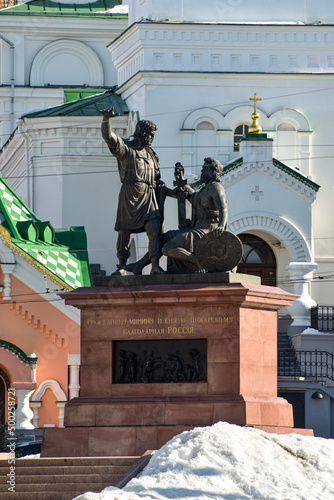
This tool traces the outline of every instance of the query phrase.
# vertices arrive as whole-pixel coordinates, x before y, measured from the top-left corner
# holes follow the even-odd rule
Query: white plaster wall
[[[41,220],[49,220],[55,228],[68,228],[72,226],[86,226],[90,263],[97,263],[110,274],[116,269],[116,244],[117,234],[114,230],[118,195],[121,186],[116,161],[112,156],[101,136],[101,117],[86,117],[84,124],[81,117],[56,117],[51,120],[47,118],[26,119],[28,133],[32,143],[30,158],[33,169],[34,181],[32,201],[32,208]],[[122,136],[126,135],[128,116],[115,118],[113,125],[115,132]]]
[[[334,181],[331,167],[334,150],[332,143],[332,119],[328,109],[328,103],[334,98],[330,75],[277,75],[249,74],[212,74],[176,73],[146,72],[137,76],[121,87],[122,94],[131,109],[138,109],[142,118],[152,119],[159,126],[154,145],[161,159],[163,178],[171,182],[174,162],[182,158],[182,137],[179,131],[191,110],[205,107],[217,109],[226,117],[226,129],[233,129],[238,121],[237,116],[228,123],[228,115],[235,105],[246,104],[256,91],[262,100],[258,105],[264,128],[272,130],[269,116],[276,112],[284,113],[283,109],[296,109],[308,119],[312,133],[307,135],[310,146],[297,145],[296,150],[300,159],[300,152],[305,150],[304,159],[296,163],[304,174],[311,174],[312,180],[321,186],[312,208],[312,227],[308,231],[309,237],[314,236],[314,257],[327,258],[334,254],[334,227],[329,222],[330,208],[333,204],[333,189]],[[276,158],[283,160],[290,158],[286,163],[293,167],[295,163],[289,153],[289,148],[276,148]],[[230,145],[220,151],[224,154],[229,150],[229,158],[237,157],[238,153],[233,152],[233,134],[229,136]],[[293,200],[286,204],[285,198],[277,200],[284,211],[289,207],[294,213]],[[190,162],[192,157],[187,157],[188,161],[186,175],[194,173]],[[318,294],[319,288],[314,288],[315,300],[322,300],[323,296]],[[274,198],[268,198],[267,209],[271,209]],[[213,154],[211,150],[203,150],[203,157]],[[306,220],[311,221],[309,212]],[[276,133],[270,133],[274,138]],[[311,248],[313,244],[309,241]]]
[[[84,44],[96,54],[96,58],[102,66],[103,77],[93,84],[111,87],[117,84],[117,73],[111,59],[111,55],[106,46],[126,28],[128,21],[120,19],[62,18],[34,16],[0,16],[0,31],[14,46],[14,82],[15,86],[14,97],[14,113],[16,118],[29,111],[38,110],[57,105],[63,103],[63,89],[53,87],[30,87],[30,77],[31,67],[35,58],[43,47],[53,42],[64,39],[69,39]],[[1,55],[0,62],[0,84],[5,85],[0,91],[1,119],[1,145],[5,143],[12,131],[10,123],[11,101],[10,81],[11,77],[11,57],[9,45],[0,40]],[[47,79],[55,78],[51,83],[67,85],[75,83],[93,83],[85,78],[84,71],[90,66],[90,61],[80,61],[62,52],[54,58],[54,62],[58,64],[58,68],[48,68]],[[77,80],[70,72],[74,65],[82,77]]]
[[[229,210],[230,214],[236,217],[238,213],[243,212],[272,213],[284,218],[297,227],[308,242],[311,238],[311,204],[307,201],[285,186],[276,182],[275,178],[268,177],[260,172],[255,171],[248,175],[244,176],[237,182],[232,185],[226,187],[226,192],[229,202]],[[259,196],[259,201],[251,192],[255,191],[256,185],[263,194]]]
[[[333,424],[333,389],[332,389],[321,386],[308,389],[305,394],[305,427],[313,429],[315,437],[320,436],[326,438],[333,438]],[[312,394],[318,390],[320,390],[324,397],[320,400],[316,399],[312,399]]]
[[[194,21],[202,22],[207,21],[252,22],[280,22],[284,21],[297,22],[308,22],[310,23],[319,21],[328,22],[333,21],[334,17],[331,0],[321,0],[315,3],[313,0],[295,0],[292,2],[288,0],[280,0],[280,3],[273,0],[260,0],[255,3],[247,0],[216,0],[206,3],[204,9],[202,0],[169,0],[169,2],[162,0],[129,0],[129,25],[141,18],[156,20],[164,20],[169,19],[173,20]]]
[[[36,55],[44,46],[53,41],[64,39],[73,39],[87,44],[97,55],[102,62],[105,73],[107,85],[115,85],[116,75],[110,59],[110,55],[106,46],[126,28],[126,20],[116,19],[111,20],[88,18],[62,18],[31,16],[20,17],[0,16],[0,32],[15,45],[15,81],[17,85],[28,85],[31,65]],[[8,83],[9,66],[7,57],[1,61],[2,70],[1,75],[4,83]]]

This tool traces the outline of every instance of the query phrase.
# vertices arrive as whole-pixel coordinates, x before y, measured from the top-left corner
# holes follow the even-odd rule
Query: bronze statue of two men
[[[162,254],[167,256],[167,272],[187,273],[203,271],[203,258],[200,263],[196,254],[197,246],[206,234],[210,234],[212,238],[220,238],[227,228],[227,203],[224,189],[220,181],[223,167],[219,161],[212,158],[205,158],[200,179],[203,186],[199,191],[194,191],[183,178],[184,169],[181,164],[176,164],[175,173],[174,189],[169,189],[160,177],[159,158],[151,146],[157,129],[155,124],[147,119],[138,122],[132,140],[122,139],[111,130],[111,119],[114,115],[113,110],[102,112],[103,116],[101,129],[103,137],[112,153],[117,159],[120,178],[122,185],[119,196],[115,228],[118,232],[117,255],[119,261],[117,273],[121,274],[129,271],[140,275],[144,267],[151,263],[151,274],[161,274],[166,272],[159,266],[159,260]],[[192,217],[188,228],[183,222],[178,230],[163,233],[164,204],[166,196],[177,197],[181,193],[192,204]],[[127,264],[130,254],[130,234],[146,232],[149,241],[148,252],[139,262]]]

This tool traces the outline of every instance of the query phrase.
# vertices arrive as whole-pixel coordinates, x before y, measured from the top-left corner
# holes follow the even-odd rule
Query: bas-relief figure
[[[117,341],[115,345],[114,368],[114,382],[118,384],[129,383],[175,383],[186,382],[190,383],[199,382],[205,382],[207,379],[207,349],[206,340],[201,339],[175,340],[154,340],[150,339],[148,342],[144,340],[131,342],[131,347],[132,351],[127,350],[129,346],[129,341]]]
[[[220,162],[212,158],[205,158],[201,173],[202,188],[198,191],[192,190],[184,176],[184,167],[179,163],[175,164],[175,174],[174,189],[170,189],[161,179],[158,155],[151,147],[157,128],[153,122],[146,120],[138,121],[133,140],[125,140],[113,133],[110,120],[114,115],[113,110],[103,111],[102,135],[113,155],[117,158],[120,177],[122,184],[119,197],[115,229],[118,233],[117,248],[118,266],[118,274],[130,272],[140,276],[144,267],[151,263],[151,274],[161,274],[166,272],[159,266],[159,260],[162,254],[167,256],[167,273],[190,273],[202,271],[226,271],[234,268],[238,263],[242,254],[242,245],[237,237],[226,231],[227,223],[227,203],[224,189],[220,181],[223,168]],[[149,242],[149,251],[136,263],[126,264],[130,254],[130,234],[146,231]],[[164,204],[167,196],[178,198],[179,229],[164,233],[163,227],[164,215]],[[185,199],[192,204],[192,217],[190,221],[186,219]],[[206,255],[206,249],[210,249],[210,255]]]

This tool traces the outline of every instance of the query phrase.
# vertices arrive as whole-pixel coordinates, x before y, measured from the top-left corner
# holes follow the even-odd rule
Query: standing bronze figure
[[[156,197],[156,183],[160,173],[159,160],[157,155],[151,147],[157,128],[153,122],[146,120],[138,121],[133,140],[125,140],[115,134],[112,130],[110,118],[115,116],[113,110],[102,111],[103,118],[101,128],[102,135],[112,153],[117,159],[120,178],[122,185],[119,196],[115,228],[118,232],[117,249],[117,255],[119,262],[119,270],[115,273],[122,274],[126,272],[121,267],[126,265],[130,254],[130,233],[137,233],[146,232],[149,240],[149,256],[152,266],[151,274],[160,274],[165,272],[159,265],[159,259],[161,255],[161,226],[159,209]]]

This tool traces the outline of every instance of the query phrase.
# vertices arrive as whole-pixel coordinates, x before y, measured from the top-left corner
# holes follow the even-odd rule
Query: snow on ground
[[[210,427],[199,428],[179,434],[157,451],[139,477],[132,479],[123,490],[111,487],[105,489],[100,493],[86,493],[75,498],[82,500],[139,500],[166,499],[203,500],[210,499],[243,500],[334,500],[334,440],[293,434],[285,435],[269,434],[259,430],[220,422]]]

